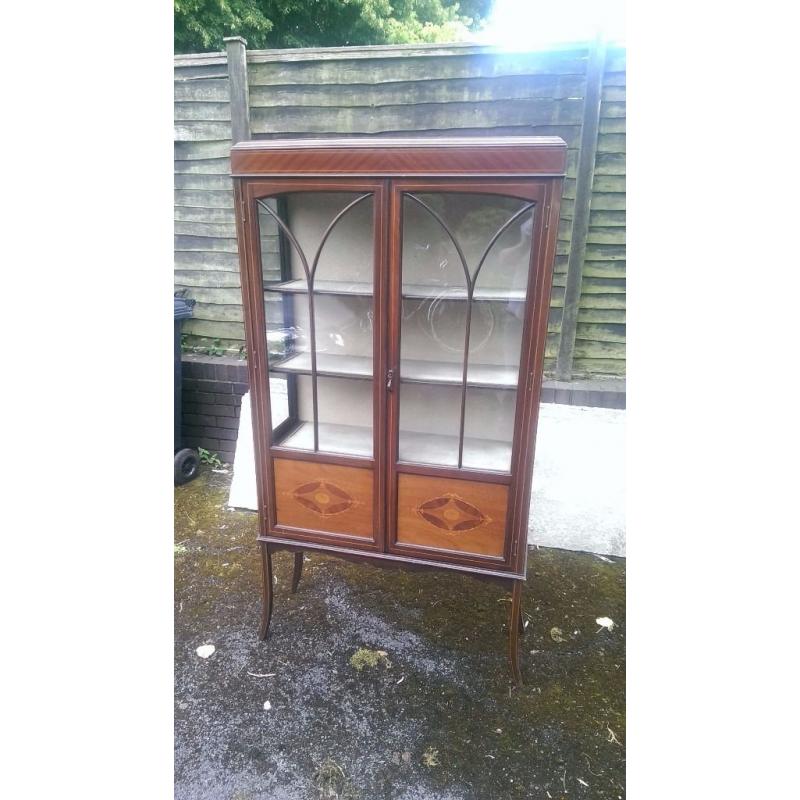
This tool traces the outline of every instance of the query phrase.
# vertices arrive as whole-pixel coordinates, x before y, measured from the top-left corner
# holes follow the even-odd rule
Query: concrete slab
[[[625,555],[624,479],[625,410],[546,404],[541,404],[539,421],[528,539],[530,544],[621,556]]]
[[[623,410],[543,403],[540,408],[528,542],[535,545],[620,556],[625,556],[624,485],[624,426],[625,414]],[[235,508],[257,509],[249,394],[243,396],[233,481],[228,505]]]

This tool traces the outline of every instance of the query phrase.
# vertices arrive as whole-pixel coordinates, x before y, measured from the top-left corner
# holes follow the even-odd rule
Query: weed
[[[213,340],[212,344],[208,347],[206,351],[206,355],[213,356],[221,356],[225,354],[225,350],[221,345],[221,340],[218,338]]]
[[[357,800],[357,795],[350,781],[341,767],[331,757],[326,757],[314,773],[313,780],[315,786],[319,792],[319,800]]]
[[[200,457],[200,463],[209,465],[213,468],[221,468],[222,463],[219,457],[216,453],[212,453],[206,449],[202,448],[198,448],[198,452]]]

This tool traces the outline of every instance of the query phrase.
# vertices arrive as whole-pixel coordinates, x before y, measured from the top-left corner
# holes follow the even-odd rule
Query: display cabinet
[[[266,140],[234,145],[232,159],[254,431],[263,576],[262,638],[266,638],[273,607],[272,553],[282,548],[295,552],[292,591],[297,591],[306,549],[382,565],[459,570],[502,583],[511,589],[509,652],[512,675],[520,682],[521,585],[526,575],[528,515],[535,435],[566,147],[562,139],[548,138],[437,139]]]

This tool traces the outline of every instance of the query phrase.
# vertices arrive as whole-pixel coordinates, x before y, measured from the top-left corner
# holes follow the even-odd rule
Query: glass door
[[[290,185],[256,198],[259,252],[261,261],[271,423],[270,452],[274,484],[275,526],[289,536],[293,529],[307,529],[376,546],[382,528],[376,508],[378,478],[375,430],[379,428],[374,390],[375,360],[380,357],[376,321],[376,285],[381,279],[377,266],[380,243],[381,186],[341,185],[312,191]]]
[[[396,184],[393,195],[393,213],[400,230],[393,251],[395,265],[393,310],[399,334],[389,361],[398,368],[397,387],[390,402],[395,425],[390,437],[391,482],[398,504],[391,537],[393,547],[447,551],[473,558],[506,561],[506,518],[518,436],[520,365],[525,363],[526,333],[530,326],[528,298],[532,281],[532,256],[540,194],[537,185],[421,184]]]

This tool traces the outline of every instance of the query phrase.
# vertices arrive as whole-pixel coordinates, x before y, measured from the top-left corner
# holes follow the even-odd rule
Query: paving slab
[[[544,403],[540,407],[529,523],[529,543],[546,546],[620,556],[625,556],[625,410],[594,408]]]

